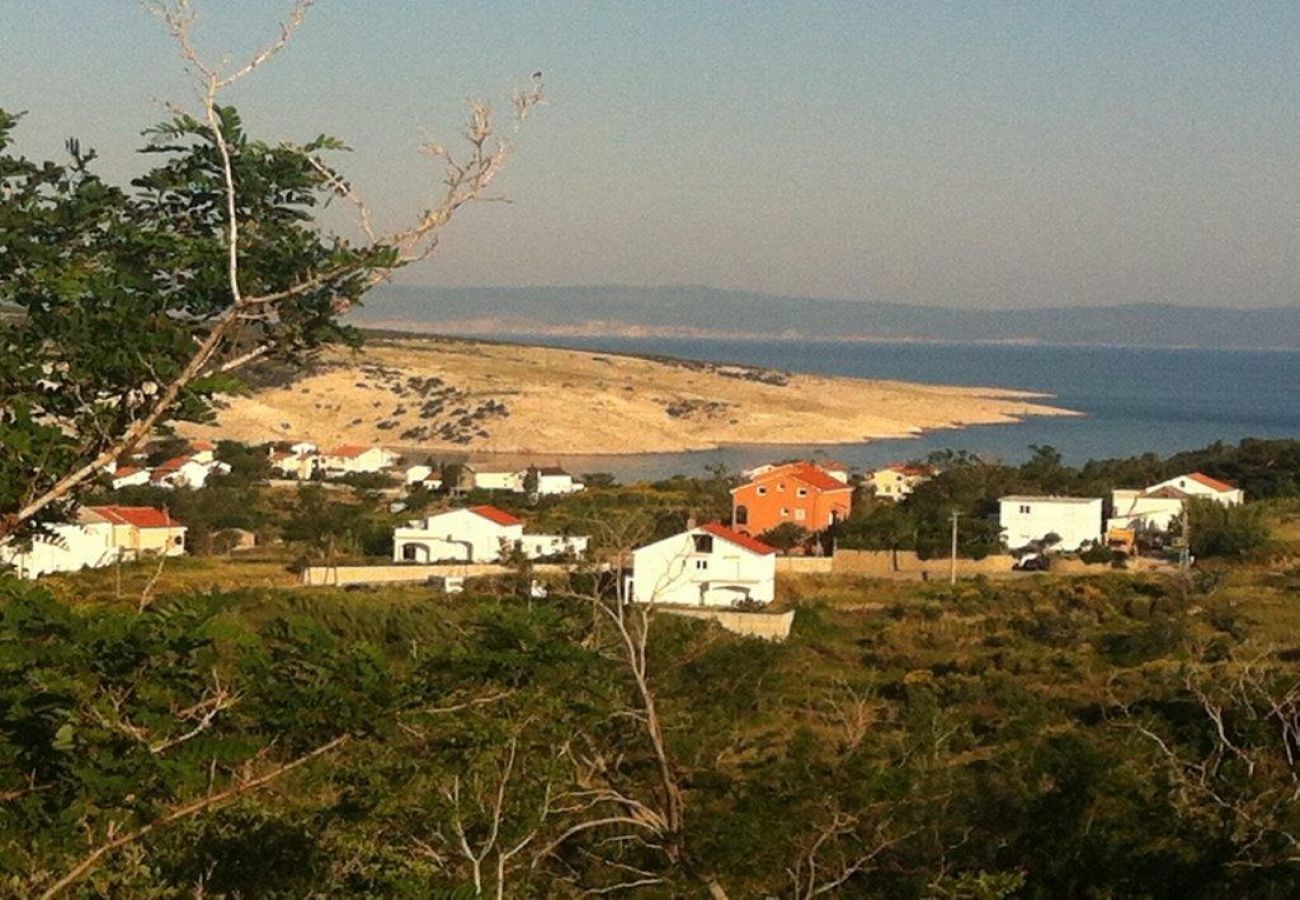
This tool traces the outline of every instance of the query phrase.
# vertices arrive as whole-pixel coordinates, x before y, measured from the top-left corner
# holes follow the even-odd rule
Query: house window
[[[756,492],[758,496],[764,496],[768,493],[766,487],[760,486],[756,488]]]
[[[806,488],[798,488],[796,493],[798,497],[806,497],[808,493]]]
[[[735,524],[739,526],[748,524],[748,511],[746,506],[741,505],[736,507],[734,516]]]
[[[794,517],[796,521],[804,521],[806,518],[806,511],[801,508],[797,508],[794,513]]]
[[[1019,510],[1020,514],[1028,514],[1032,511],[1029,505],[1020,505]]]
[[[697,559],[695,562],[695,566],[696,570],[708,570],[708,560],[704,559]]]
[[[693,535],[694,552],[704,554],[708,554],[712,553],[713,547],[713,538],[710,534]]]
[[[784,483],[778,483],[777,487],[777,491],[780,492],[784,492],[785,488],[785,487]]]
[[[780,516],[785,517],[789,517],[789,510],[783,506],[780,510]]]
[[[417,557],[417,551],[415,545],[411,544],[405,544],[402,549],[402,559],[405,561],[414,561]]]

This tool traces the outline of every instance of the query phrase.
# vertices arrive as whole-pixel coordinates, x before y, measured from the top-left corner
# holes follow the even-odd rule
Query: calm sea
[[[983,426],[932,432],[919,438],[827,447],[730,447],[712,451],[630,457],[597,456],[565,459],[575,472],[609,471],[624,479],[698,473],[719,462],[735,470],[770,458],[824,452],[848,464],[867,467],[898,459],[918,458],[941,448],[963,449],[1013,462],[1026,458],[1030,444],[1053,445],[1073,464],[1093,458],[1120,457],[1151,451],[1164,454],[1247,437],[1300,438],[1300,353],[1021,346],[770,341],[657,338],[566,338],[519,335],[502,339],[603,351],[664,355],[709,361],[734,362],[798,372],[1035,390],[1054,395],[1058,404],[1085,413],[1083,418],[1035,418],[1016,425]]]

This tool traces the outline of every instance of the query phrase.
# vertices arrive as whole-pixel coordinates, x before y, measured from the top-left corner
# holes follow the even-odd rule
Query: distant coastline
[[[830,343],[951,346],[1099,348],[1121,350],[1227,350],[1237,352],[1300,353],[1300,347],[1284,346],[1235,347],[1208,346],[1197,344],[1142,344],[1119,342],[1072,342],[1021,337],[1017,338],[956,339],[914,335],[898,336],[871,334],[826,335],[790,330],[781,333],[719,330],[685,326],[649,326],[613,321],[593,321],[574,325],[552,324],[541,321],[508,318],[494,319],[483,318],[432,323],[405,320],[367,319],[364,330],[396,334],[421,335],[526,343],[532,337],[581,338],[652,338],[718,340],[744,342],[783,340],[804,340]]]
[[[860,344],[1086,347],[1192,350],[1199,349],[1283,352],[1300,351],[1300,306],[1240,309],[1140,303],[1100,307],[1047,307],[1027,309],[978,309],[913,306],[872,301],[781,296],[698,287],[564,286],[485,288],[386,286],[381,287],[349,317],[357,326],[417,333],[455,334],[474,337],[529,336],[560,338],[692,339],[730,341],[799,340]]]

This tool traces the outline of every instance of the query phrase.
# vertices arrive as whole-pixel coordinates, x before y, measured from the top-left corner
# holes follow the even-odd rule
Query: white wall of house
[[[583,490],[585,486],[579,482],[575,482],[571,474],[565,473],[543,473],[539,472],[537,482],[537,494],[542,495],[561,495],[574,493]]]
[[[423,464],[417,464],[407,468],[404,473],[404,483],[409,486],[425,481],[432,474],[433,470],[431,466]]]
[[[474,473],[474,487],[481,490],[495,490],[515,492],[523,492],[524,473],[516,471],[476,471]]]
[[[29,549],[20,549],[16,541],[0,546],[0,564],[12,567],[19,577],[34,578],[53,572],[74,572],[86,568],[95,568],[112,564],[118,557],[118,550],[113,543],[113,526],[107,523],[87,523],[83,524],[61,524],[50,526],[51,535],[39,535],[33,538]]]
[[[1056,534],[1062,540],[1054,546],[1059,550],[1074,551],[1089,543],[1099,543],[1102,537],[1102,498],[1030,496],[1009,496],[1000,499],[1000,522],[1005,543],[1010,549],[1016,549],[1043,538],[1049,534]]]
[[[308,480],[312,478],[321,463],[320,457],[310,454],[304,454],[271,459],[271,467],[277,470],[282,476],[304,480]]]
[[[1129,489],[1118,489],[1112,492],[1112,506],[1113,516],[1108,521],[1108,528],[1131,529],[1142,532],[1166,532],[1183,512],[1184,502],[1180,497],[1147,497],[1145,491]]]
[[[502,525],[467,509],[458,509],[440,513],[395,529],[394,534],[394,561],[432,562],[449,559],[470,562],[492,562],[500,559],[503,541],[511,546],[523,538],[523,524]]]
[[[150,470],[141,468],[126,474],[118,475],[114,475],[111,484],[113,490],[118,490],[127,487],[145,485],[149,483],[151,476]]]
[[[775,553],[761,554],[730,542],[697,528],[667,538],[636,550],[633,555],[632,602],[692,606],[731,607],[745,598],[765,605],[774,599]]]
[[[327,472],[339,475],[380,472],[396,463],[398,457],[386,449],[378,447],[372,447],[354,456],[328,454],[323,457],[324,466]]]
[[[180,487],[198,489],[203,488],[209,478],[217,474],[227,474],[230,470],[230,466],[225,463],[210,460],[206,462],[195,459],[191,459],[159,481],[159,487]]]
[[[589,542],[588,536],[574,536],[531,534],[524,534],[521,539],[520,548],[529,559],[536,559],[564,555],[579,557],[585,555]]]

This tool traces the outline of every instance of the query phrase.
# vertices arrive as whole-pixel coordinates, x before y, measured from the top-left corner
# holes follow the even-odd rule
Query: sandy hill
[[[345,443],[535,454],[672,452],[744,443],[787,444],[845,443],[914,434],[922,430],[1015,421],[1026,415],[1071,414],[1036,401],[1042,396],[1017,391],[953,387],[796,374],[739,366],[436,338],[373,338],[360,352],[331,351],[317,367],[287,385],[263,388],[248,396],[226,397],[215,425],[185,427],[186,435],[230,438],[252,443],[284,438],[307,439],[324,446]]]

